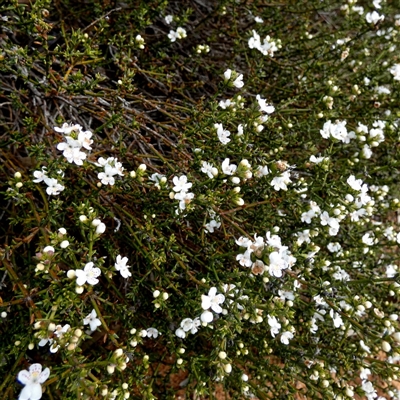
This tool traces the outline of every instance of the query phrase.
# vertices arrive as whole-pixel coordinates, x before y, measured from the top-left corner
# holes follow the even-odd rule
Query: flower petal
[[[18,378],[19,382],[25,385],[28,385],[30,381],[31,377],[30,378],[30,374],[27,370],[23,370],[19,372],[18,375],[17,380]]]

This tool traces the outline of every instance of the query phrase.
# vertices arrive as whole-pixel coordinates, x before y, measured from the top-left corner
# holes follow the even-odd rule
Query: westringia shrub
[[[0,321],[0,392],[3,399],[134,399],[214,398],[217,389],[231,398],[286,399],[400,399],[396,386],[400,358],[399,293],[399,197],[400,11],[396,2],[387,0],[337,2],[313,0],[272,3],[260,1],[84,1],[8,1],[1,11],[0,60],[2,146]]]

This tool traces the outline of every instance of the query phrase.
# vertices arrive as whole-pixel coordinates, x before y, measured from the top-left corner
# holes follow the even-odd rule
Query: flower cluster
[[[178,27],[176,31],[170,30],[168,37],[172,43],[173,42],[174,42],[178,39],[182,39],[187,37],[187,34],[185,29],[181,27]]]
[[[83,128],[78,124],[71,125],[67,123],[64,123],[61,128],[57,127],[54,128],[55,131],[64,134],[65,142],[62,142],[57,145],[57,149],[63,152],[64,157],[66,158],[69,163],[74,163],[77,165],[83,165],[83,160],[85,160],[87,156],[85,152],[81,151],[82,147],[88,150],[92,150],[91,144],[93,143],[92,136],[92,132],[88,131],[83,131]]]
[[[106,158],[100,157],[97,162],[96,165],[104,168],[104,172],[98,173],[98,177],[103,185],[109,185],[111,186],[115,184],[115,180],[114,176],[118,175],[123,176],[124,169],[122,165],[116,158],[112,157]]]
[[[242,266],[251,268],[252,275],[262,275],[267,269],[271,277],[282,277],[284,270],[289,269],[295,264],[296,258],[292,256],[287,246],[282,245],[280,237],[268,231],[266,234],[266,240],[261,236],[254,235],[254,241],[243,236],[236,240],[236,244],[247,249],[246,251],[237,255],[236,259]]]
[[[274,53],[281,47],[280,40],[273,40],[268,34],[264,39],[262,44],[261,40],[260,35],[254,30],[252,31],[253,35],[248,41],[248,45],[250,49],[256,49],[262,53],[263,55],[267,55],[271,57],[274,57]]]
[[[186,206],[192,201],[194,197],[194,193],[187,191],[192,187],[192,183],[188,182],[186,174],[179,177],[175,176],[173,180],[174,185],[173,190],[171,197],[179,201],[179,207],[176,211],[177,214],[186,209]]]
[[[41,171],[37,170],[33,172],[34,177],[33,182],[38,183],[42,182],[43,180],[46,185],[47,185],[46,192],[48,195],[59,195],[61,191],[62,191],[66,188],[65,187],[59,183],[57,179],[48,177],[46,167],[42,167]]]
[[[239,74],[235,71],[230,70],[232,69],[227,69],[224,73],[224,80],[233,86],[240,89],[241,88],[244,86],[243,78],[243,74]]]

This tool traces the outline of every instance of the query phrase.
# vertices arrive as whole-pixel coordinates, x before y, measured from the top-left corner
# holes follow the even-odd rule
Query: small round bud
[[[221,359],[225,359],[227,356],[226,352],[222,351],[221,350],[218,354],[218,357]]]
[[[113,374],[115,371],[115,365],[111,364],[109,365],[107,365],[107,371],[109,374]]]
[[[391,350],[391,346],[388,342],[384,341],[382,341],[382,346],[381,344],[382,349],[386,352],[389,352]]]
[[[92,225],[95,227],[99,226],[101,224],[101,220],[99,219],[95,219],[92,221]]]
[[[15,188],[19,188],[18,189],[22,187],[23,185],[23,183],[21,182],[17,182],[15,186],[17,187]]]
[[[69,343],[67,347],[68,350],[71,351],[75,350],[76,346],[76,343]]]
[[[20,172],[16,172],[14,175],[15,178],[17,179],[21,179],[22,176]]]
[[[114,352],[114,356],[117,358],[120,358],[123,354],[123,350],[119,348],[120,349],[116,349]]]
[[[182,358],[178,358],[176,362],[177,362],[178,365],[181,365],[183,363],[183,359]]]
[[[153,293],[153,297],[156,298],[160,295],[160,291],[159,290],[155,290]]]
[[[178,351],[179,354],[184,354],[185,353],[185,349],[184,348],[180,348]]]
[[[76,276],[75,270],[69,270],[67,273],[67,277],[70,279],[74,279]]]
[[[28,348],[29,350],[33,350],[34,348],[34,344],[33,343],[29,343]]]
[[[87,217],[85,215],[81,215],[79,218],[80,221],[82,222],[86,222],[87,221]]]
[[[74,331],[74,335],[79,338],[80,337],[81,337],[83,332],[82,331],[81,329],[77,329]]]
[[[163,299],[166,300],[169,298],[169,294],[166,292],[165,291],[162,295]]]
[[[136,176],[136,172],[135,171],[131,171],[130,173],[130,177],[133,178],[137,177]]]
[[[244,374],[241,376],[242,381],[247,382],[249,378],[248,379],[248,375]]]
[[[138,168],[140,171],[145,171],[147,168],[148,167],[144,164],[140,164]]]
[[[126,390],[128,389],[128,385],[125,381],[122,385],[122,387],[125,391]]]
[[[67,248],[69,245],[70,244],[68,240],[65,240],[60,243],[60,247],[63,249]]]
[[[230,372],[231,374],[232,368],[231,364],[227,364],[223,366],[225,367],[224,368],[225,372],[229,374]]]
[[[3,311],[2,313],[1,311],[1,316],[2,318],[6,318],[7,316],[7,312]]]
[[[75,291],[77,294],[82,294],[84,290],[84,287],[82,286],[76,286]]]

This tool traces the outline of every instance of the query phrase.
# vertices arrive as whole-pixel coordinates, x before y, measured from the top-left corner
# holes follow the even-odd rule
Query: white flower
[[[91,313],[85,317],[83,321],[83,325],[88,325],[89,323],[91,331],[95,331],[99,325],[100,326],[101,326],[101,322],[100,319],[97,318],[97,314],[95,309],[93,309]]]
[[[330,137],[332,137],[343,142],[347,142],[347,144],[352,136],[353,135],[349,136],[350,135],[347,131],[346,125],[347,121],[335,121],[335,123],[332,123],[329,119],[328,121],[324,123],[323,128],[320,132],[321,136],[326,139]]]
[[[194,193],[184,191],[180,191],[182,192],[177,193],[174,198],[178,200],[179,200],[179,206],[180,210],[184,210],[186,209],[186,205],[189,204],[194,197]]]
[[[274,338],[277,333],[278,335],[281,328],[281,324],[278,322],[276,317],[275,316],[271,317],[272,316],[268,315],[268,323],[270,326],[270,328],[271,334]]]
[[[251,252],[248,249],[246,252],[242,254],[238,254],[236,257],[236,260],[239,261],[239,264],[245,267],[251,267],[253,263],[250,257]]]
[[[186,31],[184,28],[178,27],[176,31],[170,30],[168,37],[169,38],[171,42],[175,42],[177,39],[181,39],[186,37],[187,36]]]
[[[171,15],[166,15],[165,18],[165,23],[169,25],[173,20],[173,16]]]
[[[46,191],[48,195],[56,195],[61,194],[59,193],[65,189],[65,187],[64,186],[58,183],[57,179],[46,177],[45,176],[44,181],[47,185]]]
[[[50,374],[49,368],[45,368],[42,372],[42,366],[38,363],[30,365],[29,370],[23,370],[18,373],[18,380],[25,386],[22,390],[19,396],[18,400],[37,400],[41,399],[42,395],[42,391],[41,384],[45,382],[48,378]]]
[[[352,189],[357,191],[361,191],[363,183],[361,179],[356,179],[354,175],[352,175],[348,177],[347,182]]]
[[[225,300],[225,296],[222,294],[217,294],[217,289],[216,287],[212,287],[209,291],[208,295],[203,295],[201,296],[202,300],[202,308],[207,311],[210,307],[214,312],[218,313],[222,313],[222,309],[220,306]]]
[[[231,69],[227,69],[224,73],[224,77],[225,81],[229,81],[230,80],[232,75],[232,71]]]
[[[334,325],[337,328],[339,328],[344,324],[342,319],[339,313],[335,312],[332,308],[329,313],[330,316],[332,317]]]
[[[365,345],[364,341],[362,340],[360,340],[360,345],[362,349],[368,353],[371,353],[371,351],[369,347]],[[360,373],[360,378],[363,379],[367,379],[367,376],[370,372],[369,369],[366,369],[362,372],[367,371],[369,372],[366,375],[366,376],[361,376],[361,375]]]
[[[394,76],[394,80],[399,80],[400,82],[400,64],[394,64],[389,70],[390,73]]]
[[[152,337],[157,338],[159,334],[161,335],[161,333],[159,333],[159,331],[155,328],[150,327],[150,328],[147,329],[147,337],[152,338]]]
[[[294,337],[293,333],[289,331],[284,331],[286,332],[283,332],[280,338],[281,343],[288,345],[289,344],[289,340],[293,338]]]
[[[85,265],[84,270],[79,269],[75,270],[76,278],[76,283],[78,286],[82,286],[86,283],[93,285],[97,284],[100,281],[96,278],[101,274],[101,270],[99,268],[95,267],[93,262],[90,262]]]
[[[36,179],[33,180],[33,182],[37,183],[41,182],[47,177],[46,173],[47,175],[46,167],[42,167],[42,170],[40,171],[38,170],[34,171],[34,173],[33,174]]]
[[[366,14],[366,21],[369,23],[373,23],[374,25],[378,23],[379,21],[383,21],[385,18],[385,16],[384,15],[380,15],[375,11],[374,11]]]
[[[222,124],[221,123],[216,124],[218,123],[214,124],[214,126],[217,130],[218,139],[219,139],[221,143],[225,145],[231,141],[231,139],[229,139],[230,133],[229,131],[224,129]]]
[[[180,27],[178,27],[176,32],[178,40],[179,39],[181,39],[186,37],[187,35],[186,30],[184,28]]]
[[[192,187],[192,183],[191,183],[187,181],[187,177],[184,175],[183,175],[178,178],[176,175],[173,179],[174,186],[173,189],[176,192],[182,192],[180,191],[186,192]]]
[[[126,265],[128,261],[128,258],[126,257],[121,258],[121,255],[118,255],[114,267],[115,265],[115,269],[120,272],[121,276],[122,276],[125,278],[127,278],[133,274],[127,269],[131,267],[128,265]]]
[[[212,164],[205,161],[202,162],[201,172],[202,172],[208,175],[209,178],[212,179],[218,174],[218,171]]]
[[[365,233],[362,238],[362,242],[368,246],[372,246],[374,243],[374,238],[372,234],[370,233]]]
[[[230,164],[230,160],[231,159],[227,158],[222,162],[222,170],[225,175],[233,175],[237,168],[237,165],[233,164]]]
[[[254,16],[254,21],[257,23],[263,23],[264,22],[262,18],[258,16],[256,16],[255,18]]]
[[[264,99],[259,95],[257,95],[256,98],[258,102],[260,109],[260,111],[262,111],[268,114],[272,114],[275,110],[275,107],[271,105],[266,103],[266,99]]]
[[[78,141],[80,142],[81,146],[88,150],[90,150],[92,149],[91,145],[93,142],[92,138],[91,140],[92,134],[92,132],[88,131],[80,131],[78,135]]]
[[[61,128],[55,127],[54,128],[55,131],[61,133],[65,133],[63,134],[69,135],[73,132],[79,132],[82,130],[82,126],[78,125],[80,124],[71,125],[73,124],[64,123]]]
[[[232,73],[232,70],[229,69],[225,71],[224,76],[225,81],[229,81],[233,77],[234,79],[232,83],[236,88],[242,88],[244,85],[243,78],[243,74],[239,74],[239,75],[235,72]]]
[[[115,180],[113,176],[116,174],[115,169],[111,166],[108,164],[106,164],[104,168],[104,172],[102,172],[98,173],[98,179],[100,179],[102,184],[105,185],[111,185],[111,186],[115,184]]]
[[[279,176],[275,176],[277,177],[273,178],[270,184],[274,187],[274,190],[278,191],[282,189],[282,190],[286,191],[287,189],[287,184],[291,183],[292,182],[290,179],[290,171],[285,171]]]
[[[193,334],[195,334],[198,330],[199,325],[200,327],[200,320],[198,317],[193,320],[191,318],[187,318],[181,321],[181,325],[180,323],[181,328],[184,332],[188,332],[189,331]]]
[[[309,160],[313,163],[318,164],[322,162],[326,159],[328,159],[328,157],[316,157],[313,155],[311,155]]]
[[[217,222],[216,220],[211,220],[209,223],[205,224],[205,228],[207,233],[213,233],[214,231],[214,229],[218,229],[221,225],[221,222]]]

